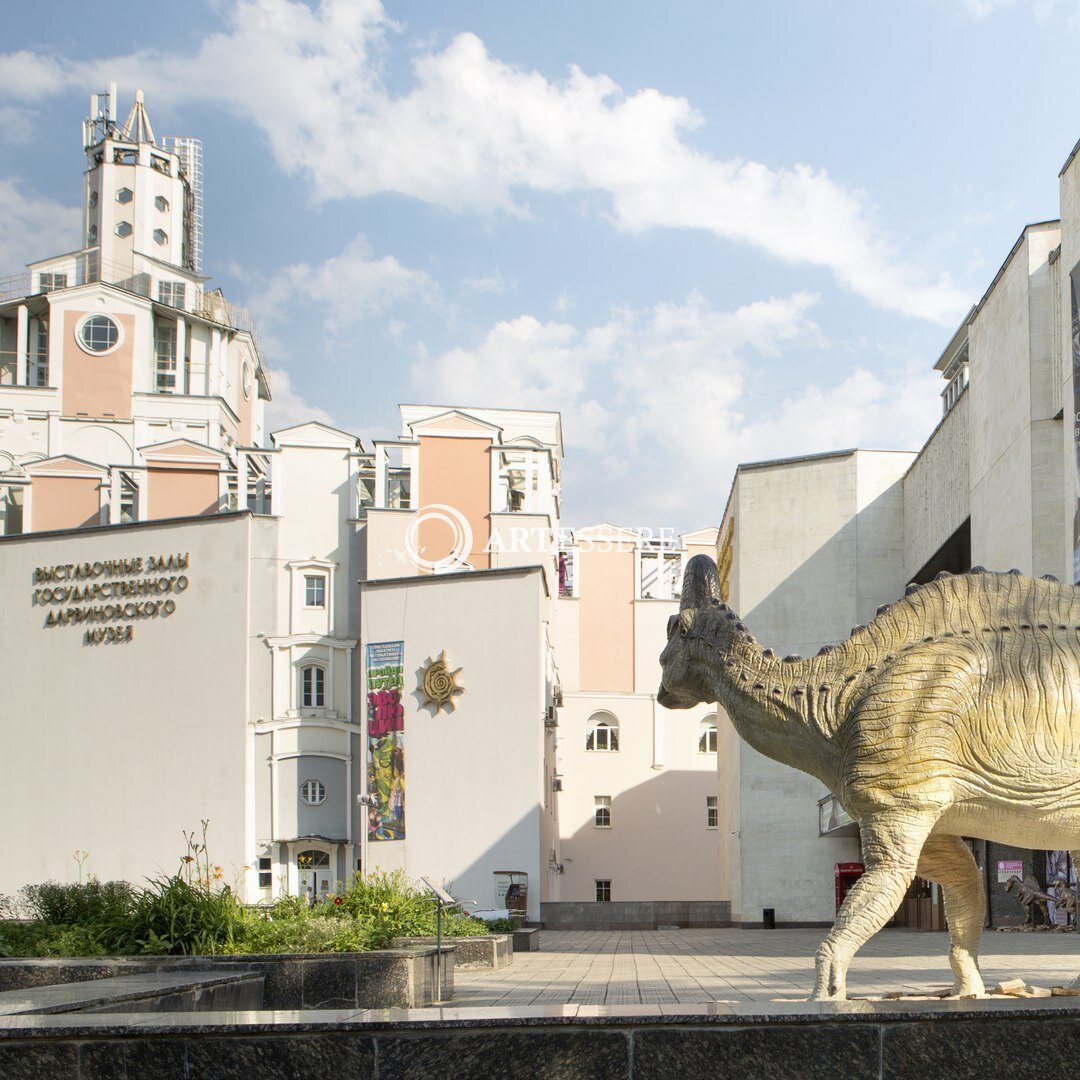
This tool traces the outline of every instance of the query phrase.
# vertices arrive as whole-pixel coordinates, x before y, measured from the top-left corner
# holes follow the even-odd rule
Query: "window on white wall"
[[[301,694],[301,703],[303,707],[318,708],[325,708],[325,671],[321,666],[312,664],[302,667]]]
[[[305,606],[311,608],[325,608],[325,577],[321,575],[305,575]]]
[[[594,797],[595,808],[594,811],[594,826],[597,828],[611,828],[611,796],[604,796],[598,795]]]
[[[609,714],[604,713],[595,715],[588,721],[586,733],[586,751],[609,752],[619,751],[619,725],[617,719]]]
[[[699,728],[699,734],[698,753],[717,754],[717,720],[714,715],[701,721]]]
[[[595,896],[596,902],[611,902],[611,879],[595,879]]]
[[[174,321],[157,320],[155,327],[155,390],[159,393],[174,393],[177,388],[177,329]]]
[[[706,796],[706,818],[707,828],[715,830],[718,826],[718,796]]]

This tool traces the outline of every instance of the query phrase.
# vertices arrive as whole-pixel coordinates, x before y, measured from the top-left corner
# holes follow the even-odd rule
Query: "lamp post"
[[[366,814],[362,814],[361,829],[361,847],[362,851],[361,866],[361,872],[366,875],[368,871],[368,822]],[[370,808],[378,805],[379,801],[378,796],[370,793],[361,793],[356,796],[356,804],[362,808]]]

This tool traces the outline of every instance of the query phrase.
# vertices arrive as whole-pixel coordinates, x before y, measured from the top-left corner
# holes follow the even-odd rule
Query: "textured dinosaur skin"
[[[1080,592],[1053,580],[975,570],[917,586],[838,646],[826,646],[815,658],[777,657],[760,647],[722,600],[715,565],[707,556],[695,556],[686,567],[680,614],[669,619],[659,703],[671,709],[718,701],[740,736],[761,753],[819,778],[860,825],[865,873],[853,886],[817,954],[814,1000],[846,997],[846,972],[853,954],[892,916],[916,873],[942,886],[951,936],[950,959],[958,995],[981,994],[984,989],[976,956],[986,906],[980,872],[961,836],[978,837],[1030,848],[1069,849],[1080,859]]]

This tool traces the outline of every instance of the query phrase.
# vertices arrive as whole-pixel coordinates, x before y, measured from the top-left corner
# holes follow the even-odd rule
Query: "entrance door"
[[[310,849],[299,853],[297,857],[297,865],[299,888],[299,895],[307,898],[313,903],[317,900],[326,898],[330,894],[331,878],[330,857],[328,852]]]

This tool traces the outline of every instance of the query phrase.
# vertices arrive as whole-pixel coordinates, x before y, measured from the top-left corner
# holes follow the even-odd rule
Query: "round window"
[[[309,805],[318,805],[324,802],[326,797],[326,789],[322,782],[318,780],[310,779],[305,781],[301,784],[300,791],[300,797],[302,801]]]
[[[117,346],[121,339],[121,333],[119,325],[110,317],[106,315],[92,315],[82,321],[77,330],[77,339],[82,348],[86,351],[98,354],[103,354],[109,352]]]
[[[246,399],[250,397],[252,386],[252,371],[250,362],[245,360],[242,366],[241,381],[243,394]]]

